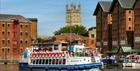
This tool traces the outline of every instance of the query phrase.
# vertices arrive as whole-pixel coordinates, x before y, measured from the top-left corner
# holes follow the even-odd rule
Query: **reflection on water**
[[[19,70],[18,65],[19,64],[10,64],[6,65],[0,64],[0,71],[45,71],[46,70],[41,69],[29,69]],[[134,68],[129,67],[125,68],[111,67],[101,70],[99,69],[85,70],[83,71],[140,71],[140,67]],[[52,71],[57,71],[58,70],[54,70]],[[65,71],[67,70],[63,70],[61,71]],[[53,70],[49,70],[50,71],[51,71]],[[47,70],[46,71],[49,71]],[[78,71],[79,71],[79,70],[78,69]]]
[[[7,64],[9,65],[0,64],[0,71],[19,71],[18,64]]]

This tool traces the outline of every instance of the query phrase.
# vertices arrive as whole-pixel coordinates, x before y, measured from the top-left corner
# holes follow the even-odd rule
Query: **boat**
[[[73,47],[71,46],[67,47],[68,50],[66,51],[62,51],[62,47],[65,47],[61,45],[63,44],[55,45],[57,44],[51,44],[51,46],[50,46],[43,44],[35,44],[35,46],[33,46],[29,48],[28,48],[24,51],[23,56],[20,60],[19,65],[19,67],[23,69],[26,68],[42,68],[48,70],[84,70],[88,69],[101,68],[103,66],[103,62],[102,64],[100,56],[96,56],[98,55],[92,57],[87,55],[88,54],[84,53],[85,46],[83,45],[73,45]],[[38,46],[39,45],[41,46]]]
[[[135,53],[127,55],[124,61],[123,62],[123,67],[140,67],[140,55],[138,55]]]

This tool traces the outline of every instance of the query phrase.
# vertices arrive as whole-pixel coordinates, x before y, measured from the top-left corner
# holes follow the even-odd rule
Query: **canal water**
[[[8,64],[8,65],[0,64],[0,71],[46,71],[42,69],[23,69],[23,70],[20,70],[18,66],[18,64]],[[83,70],[83,71],[140,71],[140,67],[137,67],[137,68],[130,68],[129,66],[128,68],[114,67],[114,66],[111,66],[104,69],[103,70],[100,70],[101,69]],[[57,71],[57,70],[53,70],[53,71]],[[52,70],[49,70],[49,71],[52,71]],[[46,70],[47,71],[47,70]],[[63,71],[64,71],[64,70]],[[79,71],[79,70],[78,70]]]

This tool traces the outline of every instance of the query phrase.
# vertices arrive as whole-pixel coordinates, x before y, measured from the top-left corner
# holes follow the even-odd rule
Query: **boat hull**
[[[123,67],[140,67],[140,63],[123,63]]]
[[[40,69],[53,70],[84,70],[88,69],[101,68],[102,66],[102,64],[100,63],[96,63],[86,64],[72,65],[28,65],[28,63],[20,63],[19,65],[21,70],[22,69],[27,68],[31,68],[36,69],[34,68]]]

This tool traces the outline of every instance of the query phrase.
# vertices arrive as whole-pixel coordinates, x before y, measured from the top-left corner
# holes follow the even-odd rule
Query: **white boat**
[[[123,63],[123,67],[140,67],[140,55],[134,54],[129,54],[131,55],[127,55],[126,58]]]
[[[30,48],[26,49],[25,53],[24,51],[24,56],[21,60],[19,64],[20,66],[20,68],[43,68],[49,70],[53,69],[54,70],[82,70],[89,69],[98,68],[102,67],[103,64],[100,59],[100,56],[93,56],[95,57],[86,56],[86,54],[84,52],[84,46],[82,45],[75,45],[79,47],[75,47],[74,49],[74,53],[71,49],[71,51],[64,51],[58,50],[62,47],[58,45],[58,48],[56,45],[52,45],[54,46],[51,46],[52,51],[45,50],[44,46],[43,48],[37,47],[39,46],[34,46]],[[47,48],[49,48],[48,46]]]

